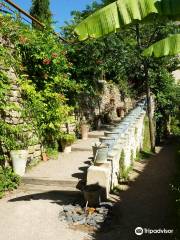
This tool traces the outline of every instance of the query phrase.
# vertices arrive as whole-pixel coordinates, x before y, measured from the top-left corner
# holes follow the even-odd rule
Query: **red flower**
[[[56,53],[52,53],[52,58],[57,58],[58,56],[58,54]]]
[[[49,65],[51,61],[50,59],[46,58],[44,59],[43,60],[43,64],[45,65]]]

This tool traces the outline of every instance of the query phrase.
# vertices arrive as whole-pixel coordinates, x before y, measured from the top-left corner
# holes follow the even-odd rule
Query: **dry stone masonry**
[[[18,108],[15,110],[10,110],[5,112],[5,116],[3,116],[4,121],[9,124],[13,126],[21,125],[25,123],[29,124],[27,123],[31,120],[28,120],[28,121],[23,118],[21,112],[23,109],[23,104],[22,93],[19,85],[17,81],[17,76],[14,70],[12,68],[10,69],[6,70],[6,74],[10,82],[10,87],[9,91],[7,95],[7,100],[10,105],[11,103]],[[29,145],[28,148],[29,153],[28,156],[28,164],[31,164],[32,162],[36,162],[42,159],[42,151],[40,142],[33,128],[28,133],[28,137],[29,139],[33,139],[33,145]],[[6,158],[8,161],[8,152],[4,151],[5,156],[6,154]]]
[[[31,119],[27,120],[22,116],[23,106],[22,92],[20,87],[18,83],[18,78],[17,74],[13,68],[11,67],[5,67],[5,66],[2,61],[1,63],[0,61],[0,71],[6,75],[9,83],[9,87],[6,98],[6,102],[7,102],[9,106],[13,105],[13,108],[10,108],[2,112],[1,111],[0,118],[4,121],[10,125],[15,127],[18,126],[22,126],[23,124],[27,124],[31,123]],[[36,134],[35,135],[35,131],[32,126],[32,129],[27,133],[29,140],[31,140],[32,144],[28,147],[29,153],[28,158],[28,162],[29,164],[33,162],[35,162],[41,160],[42,152],[40,142]],[[13,55],[13,51],[14,47],[10,42],[10,41],[3,39],[1,35],[0,38],[0,45],[2,45],[8,49],[10,55]],[[9,153],[2,143],[1,142],[1,147],[6,160],[5,164],[9,164]]]
[[[96,115],[101,114],[108,114],[108,116],[111,120],[118,117],[122,117],[124,116],[124,112],[128,112],[133,106],[134,103],[133,103],[132,99],[128,98],[126,98],[124,99],[121,94],[119,88],[116,84],[107,82],[106,80],[99,80],[102,85],[102,91],[99,104],[99,108],[97,108],[95,109],[95,113]]]

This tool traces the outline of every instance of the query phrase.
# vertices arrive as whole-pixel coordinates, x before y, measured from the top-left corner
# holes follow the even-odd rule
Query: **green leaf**
[[[171,36],[157,42],[152,45],[148,48],[143,51],[142,55],[145,56],[152,56],[159,57],[171,55],[178,55],[176,54],[180,53],[180,34],[175,34]]]
[[[122,0],[118,0],[97,11],[88,17],[79,24],[78,24],[74,30],[78,35],[80,41],[84,40],[88,38],[98,38],[105,35],[110,33],[115,32],[119,29],[123,28],[124,26],[135,22],[140,21],[147,17],[151,14],[159,14],[164,16],[168,16],[175,17],[176,19],[180,18],[180,4],[179,0]]]

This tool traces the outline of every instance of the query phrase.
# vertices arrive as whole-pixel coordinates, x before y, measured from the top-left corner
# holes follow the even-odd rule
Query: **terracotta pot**
[[[89,127],[89,125],[87,124],[82,124],[81,127],[81,138],[84,140],[88,139]]]
[[[50,160],[49,159],[46,153],[42,153],[42,160],[46,162],[46,161]]]

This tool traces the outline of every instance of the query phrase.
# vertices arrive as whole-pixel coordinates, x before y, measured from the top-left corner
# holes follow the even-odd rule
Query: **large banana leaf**
[[[84,40],[88,38],[98,38],[105,35],[110,33],[115,32],[119,29],[123,28],[124,26],[132,23],[139,20],[140,21],[147,17],[148,15],[153,14],[157,14],[175,17],[178,20],[180,17],[180,0],[118,0],[97,11],[85,19],[80,24],[76,26],[75,31],[79,36],[79,40]]]
[[[143,51],[142,55],[147,56],[151,56],[160,57],[170,55],[176,55],[180,53],[180,34],[175,34],[171,36],[164,39],[153,44],[148,48]]]

